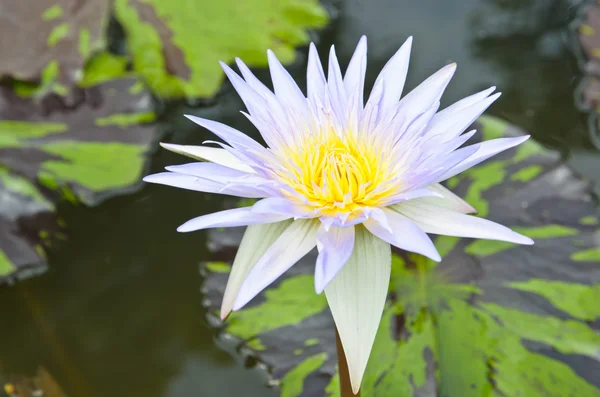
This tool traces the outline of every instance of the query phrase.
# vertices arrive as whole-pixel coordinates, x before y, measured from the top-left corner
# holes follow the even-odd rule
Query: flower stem
[[[336,340],[338,360],[338,368],[340,383],[340,397],[360,397],[360,391],[355,395],[352,390],[349,374],[347,361],[345,355],[341,342],[339,334],[336,327]]]

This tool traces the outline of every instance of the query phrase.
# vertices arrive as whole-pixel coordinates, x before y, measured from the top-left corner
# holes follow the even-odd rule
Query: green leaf
[[[266,66],[266,49],[271,48],[285,64],[292,62],[295,57],[294,47],[309,43],[307,29],[323,27],[328,22],[328,16],[317,0],[226,0],[218,2],[205,2],[200,6],[192,8],[187,0],[162,1],[158,0],[135,1],[131,0],[115,0],[115,15],[126,31],[128,49],[132,56],[134,70],[145,78],[146,83],[156,95],[167,98],[184,97],[188,98],[211,97],[219,90],[224,75],[218,62],[232,63],[237,55],[250,66]]]
[[[588,285],[538,279],[532,279],[526,282],[515,282],[507,284],[512,288],[530,292],[542,296],[551,302],[554,306],[563,311],[578,319],[588,321],[593,321],[600,316],[600,289],[600,284]]]

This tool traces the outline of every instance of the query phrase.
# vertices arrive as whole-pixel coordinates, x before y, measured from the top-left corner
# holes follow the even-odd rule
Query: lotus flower
[[[499,96],[494,87],[467,97],[440,111],[440,99],[456,68],[455,63],[444,67],[400,99],[407,74],[412,38],[407,40],[381,71],[365,104],[363,100],[367,52],[366,38],[362,37],[343,76],[333,46],[330,51],[326,78],[314,43],[309,46],[306,96],[270,50],[268,56],[273,92],[258,80],[241,60],[235,59],[242,76],[222,62],[223,69],[249,111],[244,114],[259,131],[267,146],[224,124],[188,115],[189,119],[212,132],[225,142],[215,142],[219,147],[162,144],[163,148],[203,161],[166,167],[167,172],[146,176],[145,181],[197,191],[260,199],[253,206],[221,211],[191,219],[177,229],[182,232],[218,227],[248,226],[232,267],[221,309],[222,318],[242,307],[314,248],[318,249],[314,279],[316,293],[325,292],[346,355],[353,391],[358,392],[383,311],[390,277],[391,245],[440,261],[440,256],[428,234],[500,240],[520,244],[533,244],[532,240],[496,223],[470,215],[476,210],[439,183],[501,152],[524,142],[528,137],[502,138],[462,147],[476,131],[463,133]]]

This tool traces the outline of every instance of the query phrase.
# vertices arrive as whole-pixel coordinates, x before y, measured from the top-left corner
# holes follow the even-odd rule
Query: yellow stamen
[[[341,138],[331,130],[326,134],[316,134],[303,141],[299,147],[291,148],[285,152],[282,161],[288,173],[280,173],[281,180],[306,198],[311,206],[324,215],[333,215],[339,213],[352,213],[364,207],[376,207],[387,197],[397,190],[398,186],[386,186],[391,177],[389,162],[381,149],[375,145],[357,141],[350,133]]]

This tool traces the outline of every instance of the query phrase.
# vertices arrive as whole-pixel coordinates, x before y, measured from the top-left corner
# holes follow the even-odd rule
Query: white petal
[[[223,166],[222,165],[210,162],[196,162],[170,166],[165,167],[165,169],[172,172],[204,178],[211,180],[228,180],[236,178],[241,178],[247,176],[251,176],[258,179],[257,174],[251,174],[231,168]]]
[[[322,65],[315,45],[311,42],[309,49],[307,72],[307,95],[309,99],[313,100],[320,99],[322,102],[324,95],[324,91],[326,87],[326,80]]]
[[[275,55],[271,50],[267,51],[269,67],[275,94],[280,102],[288,107],[304,114],[306,114],[307,108],[307,102],[302,92],[294,80],[284,67],[281,64]]]
[[[412,121],[419,115],[428,110],[435,102],[439,101],[445,89],[449,83],[456,69],[456,64],[454,63],[444,67],[424,81],[404,97],[399,104],[399,111],[406,114],[405,119],[408,122]],[[386,90],[388,88],[386,83]]]
[[[443,208],[466,214],[476,214],[477,210],[461,198],[440,184],[434,184],[426,188],[441,195],[441,197],[423,197],[415,199],[419,202],[430,204]]]
[[[442,110],[435,116],[431,123],[431,127],[437,126],[438,124],[442,124],[452,119],[452,118],[456,113],[477,103],[483,100],[489,96],[497,88],[494,86],[487,89],[458,101]]]
[[[529,139],[529,136],[521,136],[523,137],[507,138],[500,138],[465,147],[458,150],[453,153],[467,152],[475,147],[477,150],[463,161],[452,167],[446,173],[436,180],[436,182],[440,182],[460,173],[503,151],[519,145]]]
[[[382,209],[385,215],[391,232],[387,229],[375,218],[371,218],[364,222],[364,226],[374,235],[386,242],[404,250],[417,253],[428,257],[435,261],[441,261],[441,258],[435,246],[429,237],[417,224],[406,217],[388,208],[393,208],[394,206]]]
[[[253,224],[259,224],[277,222],[290,218],[292,216],[279,214],[258,214],[251,211],[251,207],[243,207],[229,210],[226,210],[197,217],[190,220],[178,227],[177,231],[182,232],[189,232],[202,229],[221,227],[228,227],[245,226]]]
[[[313,207],[295,202],[286,198],[278,197],[269,197],[255,203],[252,207],[252,211],[258,213],[281,214],[286,214],[296,218],[315,217],[318,215],[314,214]]]
[[[193,122],[209,130],[229,144],[234,147],[243,149],[246,148],[261,152],[265,151],[265,148],[247,135],[227,125],[211,120],[206,119],[191,115],[183,115]]]
[[[407,217],[417,224],[423,230],[428,233],[460,237],[479,238],[504,241],[520,244],[530,245],[534,243],[530,238],[521,235],[504,226],[485,219],[472,216],[453,211],[430,204],[421,202],[415,200],[401,203],[388,207]]]
[[[380,104],[383,110],[389,109],[396,105],[400,98],[404,87],[407,75],[409,64],[411,48],[413,39],[411,35],[395,54],[388,61],[379,74],[374,85],[379,81],[383,81],[385,87],[383,93]]]
[[[317,294],[322,293],[325,288],[337,274],[347,261],[352,253],[354,244],[355,230],[353,226],[344,228],[336,227],[331,227],[327,231],[324,224],[320,226],[317,236],[317,246],[319,253],[316,263],[315,272],[315,289]]]
[[[355,395],[359,390],[383,312],[389,285],[391,266],[391,250],[389,244],[377,238],[362,227],[357,227],[356,232],[354,249],[352,255],[341,270],[325,289],[326,296],[333,316],[348,363],[350,380]]]
[[[361,109],[364,105],[364,83],[366,70],[367,54],[367,40],[366,36],[362,36],[349,63],[348,67],[344,76],[344,83],[345,91],[349,98],[353,96],[350,93],[357,92],[356,99],[358,103],[358,108]]]
[[[246,230],[243,237],[234,260],[225,291],[220,313],[221,319],[225,319],[231,311],[236,297],[243,282],[247,275],[261,257],[273,243],[284,231],[293,222],[290,220],[266,224],[249,225]]]
[[[471,126],[474,122],[494,101],[500,97],[501,93],[497,93],[489,97],[476,103],[469,107],[453,113],[452,117],[443,122],[433,126],[430,124],[427,133],[426,131],[427,137],[431,137],[433,146],[449,141],[459,135],[466,130],[467,127]]]
[[[162,147],[170,151],[198,160],[208,161],[223,165],[227,167],[249,173],[255,173],[255,171],[250,167],[242,163],[240,160],[224,149],[202,146],[186,145],[182,145],[163,143],[159,143]]]
[[[241,72],[244,79],[248,84],[251,87],[259,94],[265,98],[273,96],[274,98],[274,93],[261,82],[251,71],[239,57],[235,59],[237,65]]]
[[[320,224],[318,220],[308,219],[301,219],[293,222],[276,240],[258,261],[248,274],[241,287],[233,305],[233,310],[237,310],[241,308],[265,288],[274,281],[316,246],[316,236]]]
[[[182,174],[171,172],[164,172],[146,176],[142,179],[146,182],[160,184],[194,191],[230,195],[239,197],[254,198],[262,198],[268,196],[273,193],[273,186],[268,185],[246,184],[241,183],[237,184],[226,181],[211,180],[191,175]]]

